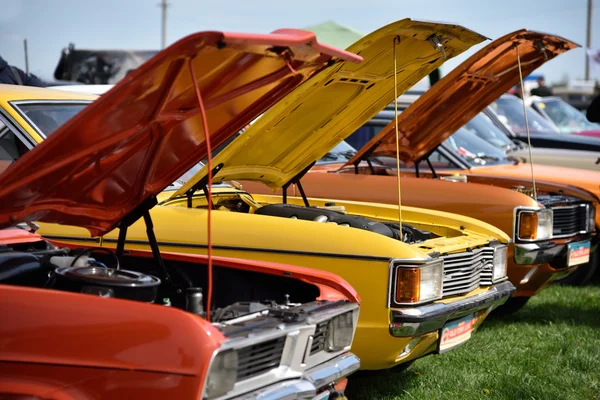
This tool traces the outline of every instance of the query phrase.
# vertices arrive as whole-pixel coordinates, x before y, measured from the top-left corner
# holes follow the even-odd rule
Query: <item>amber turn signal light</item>
[[[537,237],[538,219],[538,214],[534,212],[533,213],[527,212],[521,212],[519,220],[519,237],[522,239],[534,239]]]
[[[420,299],[420,268],[398,268],[397,272],[396,293],[396,303],[405,303],[418,302]]]

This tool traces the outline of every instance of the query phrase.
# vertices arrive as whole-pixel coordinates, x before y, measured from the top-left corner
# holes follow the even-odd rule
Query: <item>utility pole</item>
[[[27,39],[24,39],[23,42],[24,47],[25,65],[25,70],[26,74],[29,74],[29,67],[28,56],[28,52]]]
[[[166,35],[167,13],[167,6],[168,8],[167,0],[162,0],[161,4],[160,4],[162,11],[162,16],[161,37],[161,49],[164,49],[166,46]]]
[[[589,56],[587,50],[591,48],[591,32],[592,18],[593,0],[588,0],[587,9],[587,29],[586,42],[585,75],[585,79],[586,81],[590,79],[589,62]]]

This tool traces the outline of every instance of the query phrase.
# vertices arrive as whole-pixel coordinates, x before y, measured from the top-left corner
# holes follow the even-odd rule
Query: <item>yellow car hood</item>
[[[214,158],[213,165],[221,168],[214,176],[214,182],[233,179],[261,181],[273,188],[284,186],[342,140],[357,129],[393,100],[394,94],[394,43],[396,43],[397,85],[398,95],[407,90],[445,61],[444,54],[448,58],[452,58],[487,38],[461,26],[404,19],[388,25],[366,36],[350,46],[347,50],[360,55],[364,61],[359,64],[344,62],[328,67],[295,89],[269,110]],[[183,195],[208,174],[206,166],[176,192],[175,196]],[[443,45],[442,50],[434,45],[438,40]]]

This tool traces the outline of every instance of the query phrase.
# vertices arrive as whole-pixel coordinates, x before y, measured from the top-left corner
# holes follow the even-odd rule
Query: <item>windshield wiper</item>
[[[338,159],[337,153],[328,152],[328,153],[321,158],[321,160],[330,161],[334,161]]]
[[[340,152],[337,153],[345,157],[349,160],[356,154],[356,151],[354,150],[349,150]]]
[[[483,160],[486,161],[499,161],[500,159],[499,157],[488,155],[482,152],[479,152],[478,154],[477,152],[474,158],[478,158]]]

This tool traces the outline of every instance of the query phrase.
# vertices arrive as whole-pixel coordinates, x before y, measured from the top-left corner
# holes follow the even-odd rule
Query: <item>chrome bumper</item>
[[[567,246],[567,244],[557,244],[551,241],[546,242],[532,243],[514,243],[514,259],[516,264],[524,265],[548,263],[558,256]]]
[[[327,390],[327,387],[334,384],[359,369],[360,365],[360,361],[358,357],[351,353],[347,353],[321,364],[307,371],[302,379],[295,379],[282,382],[242,395],[234,399],[255,400],[289,400],[306,399],[315,400],[323,398],[327,394],[320,393],[323,389]]]
[[[446,322],[483,310],[490,311],[503,304],[516,289],[509,280],[501,283],[493,285],[485,292],[446,304],[442,303],[435,303],[408,308],[396,309],[391,309],[390,328],[389,326],[390,334],[395,337],[413,337],[438,330],[442,328]]]
[[[523,265],[551,263],[554,269],[567,268],[567,251],[568,243],[556,243],[551,240],[537,243],[514,243],[514,259],[516,264]],[[588,240],[592,243],[592,247],[598,243],[598,237],[594,234],[588,234],[586,235],[580,235],[572,237],[569,242],[579,242]]]

